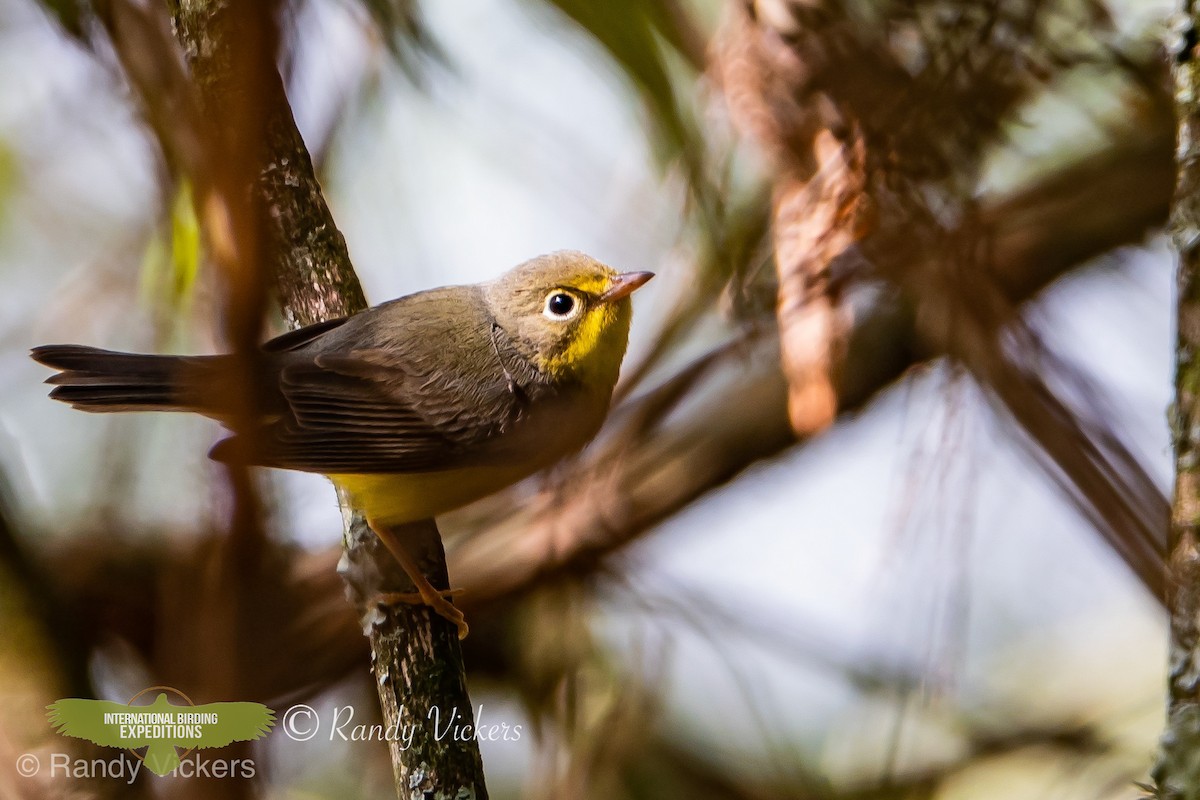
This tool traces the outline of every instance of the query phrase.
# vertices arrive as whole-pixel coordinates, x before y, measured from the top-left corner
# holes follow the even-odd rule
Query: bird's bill
[[[635,290],[655,276],[652,272],[640,271],[642,272],[630,272],[618,274],[613,280],[609,288],[598,299],[603,303],[615,302],[630,295]]]

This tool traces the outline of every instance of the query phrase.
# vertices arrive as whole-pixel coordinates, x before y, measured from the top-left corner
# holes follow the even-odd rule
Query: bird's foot
[[[395,558],[415,587],[416,593],[401,593],[381,595],[393,599],[391,601],[425,605],[431,608],[439,615],[453,623],[457,627],[459,639],[465,639],[469,630],[463,614],[447,599],[461,590],[438,590],[432,585],[407,547],[393,529],[368,518],[367,523]]]
[[[405,593],[384,593],[374,596],[375,605],[390,605],[398,603],[428,606],[436,613],[455,625],[460,639],[465,639],[470,630],[461,611],[449,602],[449,598],[462,594],[464,589],[435,590],[427,582],[424,586],[418,586],[418,591]]]

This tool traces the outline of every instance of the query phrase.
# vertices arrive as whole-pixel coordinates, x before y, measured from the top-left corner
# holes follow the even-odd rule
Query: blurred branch
[[[28,524],[22,521],[6,475],[0,474],[0,632],[0,696],[4,700],[0,713],[0,796],[15,799],[63,795],[99,798],[146,796],[141,787],[134,789],[91,776],[34,776],[18,771],[24,754],[33,751],[45,758],[44,705],[64,695],[86,697],[93,693],[88,673],[90,650],[73,603],[63,590],[60,574],[52,566],[31,557],[22,543],[20,529]],[[102,748],[72,740],[57,743],[54,748],[75,758],[100,757]]]
[[[703,638],[719,657],[731,650],[742,651],[735,643],[745,642],[786,657],[796,663],[824,669],[864,693],[875,692],[906,693],[922,685],[922,676],[904,665],[893,665],[886,654],[853,649],[826,625],[788,609],[786,625],[766,608],[750,613],[743,608],[731,610],[721,597],[656,574],[654,588],[634,585],[626,578],[619,579],[628,596],[642,611],[662,618],[674,627],[683,624]]]
[[[1041,727],[1018,727],[1000,732],[968,731],[963,754],[945,763],[909,771],[904,775],[877,782],[864,782],[846,787],[833,786],[818,772],[787,776],[745,777],[726,771],[710,758],[705,758],[665,737],[658,737],[649,742],[622,767],[627,783],[633,786],[654,786],[658,797],[702,797],[708,800],[763,800],[785,798],[792,800],[912,800],[942,796],[944,787],[964,771],[988,759],[1023,752],[1050,751],[1063,759],[1093,757],[1111,749],[1087,724],[1066,723]]]
[[[56,584],[41,566],[29,557],[18,538],[17,513],[7,477],[0,474],[0,569],[18,594],[24,598],[33,618],[46,634],[56,651],[65,689],[85,697],[90,690],[87,668],[87,649],[80,645],[77,624],[56,588]]]
[[[569,468],[563,483],[588,490],[560,495],[548,489],[537,502],[507,507],[506,516],[459,544],[450,554],[454,572],[468,589],[464,604],[483,604],[565,574],[590,571],[605,556],[706,493],[722,485],[755,462],[775,455],[798,442],[788,425],[785,382],[778,368],[778,349],[774,337],[763,335],[725,353],[707,383],[709,398],[684,420],[671,425],[641,426],[639,437],[614,444],[606,439]],[[1010,303],[1021,303],[1064,274],[1116,246],[1140,242],[1154,226],[1165,221],[1169,191],[1171,136],[1167,121],[1154,116],[1155,125],[1136,125],[1114,132],[1114,140],[1100,151],[1051,171],[1009,196],[983,203],[980,215],[994,236],[993,277]],[[913,309],[904,303],[884,301],[863,316],[848,336],[845,364],[837,378],[838,406],[842,414],[851,415],[911,366],[931,355],[915,335]],[[1119,551],[1134,571],[1150,584],[1161,563],[1153,553],[1139,549]],[[661,399],[653,392],[614,411],[613,426]],[[1090,214],[1081,215],[1073,198],[1089,198]],[[753,413],[730,413],[731,408],[754,409]],[[1137,191],[1109,192],[1123,186],[1136,187]],[[1138,523],[1153,527],[1155,518]]]
[[[1159,487],[1112,426],[1099,389],[1071,365],[1055,355],[1024,322],[1000,275],[1008,271],[1011,254],[1005,251],[994,219],[981,214],[979,221],[969,218],[934,246],[935,258],[922,257],[915,263],[893,265],[889,271],[915,305],[918,331],[926,344],[948,354],[969,371],[1014,422],[1021,441],[1029,445],[1035,461],[1062,490],[1103,539],[1120,556],[1153,596],[1161,601],[1165,592],[1162,558],[1169,505]],[[1167,152],[1165,139],[1156,155],[1148,161],[1149,173],[1163,181],[1150,191],[1144,182],[1138,191],[1150,195],[1151,205],[1130,215],[1124,230],[1146,225],[1155,206],[1162,212],[1171,173],[1163,162]],[[1169,130],[1170,118],[1161,107],[1152,107],[1144,119],[1154,131]],[[1050,262],[1076,249],[1080,242],[1068,238],[1047,254]],[[1112,220],[1092,195],[1098,221],[1091,223],[1094,229]],[[1096,244],[1112,244],[1112,230],[1101,233]],[[1052,194],[1033,199],[1045,210]],[[1046,230],[1022,219],[1026,230]],[[1013,277],[1029,281],[1019,265]],[[1082,398],[1069,403],[1064,397]],[[1105,184],[1116,176],[1106,175]]]
[[[1048,350],[1037,337],[1016,320],[1019,314],[994,283],[979,279],[979,273],[968,271],[949,277],[950,285],[925,292],[918,316],[922,340],[951,355],[957,363],[965,367],[1010,418],[1020,439],[1039,465],[1156,599],[1164,599],[1163,534],[1170,506],[1154,480],[1109,425],[1097,389],[1078,371]],[[1089,405],[1080,413],[1057,395],[1046,376],[1079,391],[1073,392]]]
[[[1175,397],[1170,419],[1174,447],[1175,483],[1168,546],[1169,587],[1168,603],[1171,613],[1167,721],[1153,775],[1156,797],[1166,800],[1194,800],[1200,797],[1200,393],[1200,173],[1200,53],[1197,49],[1200,9],[1192,0],[1183,3],[1186,18],[1174,69],[1178,143],[1178,175],[1171,217],[1173,242],[1179,254],[1175,356]]]
[[[622,371],[621,381],[612,397],[615,405],[639,389],[648,374],[674,352],[726,293],[735,318],[759,318],[767,315],[754,307],[747,293],[754,290],[756,268],[768,259],[765,245],[769,237],[769,213],[764,200],[756,197],[745,203],[729,197],[729,186],[711,192],[717,200],[713,218],[707,220],[702,252],[697,255],[691,280],[679,288],[673,307],[665,314],[651,338],[651,343],[636,362],[628,361]]]
[[[848,261],[862,262],[904,295],[923,345],[948,356],[972,375],[1003,410],[1040,465],[1156,597],[1162,597],[1162,531],[1168,508],[1161,491],[1110,424],[1093,386],[1069,364],[1054,356],[1022,319],[1012,297],[1014,286],[1039,279],[1024,270],[1050,271],[1161,219],[1171,170],[1165,134],[1170,128],[1170,114],[1154,53],[1134,63],[1109,44],[1110,19],[1102,2],[1012,2],[953,6],[881,1],[868,19],[851,3],[782,1],[768,14],[754,2],[735,5],[719,47],[722,84],[736,122],[761,143],[776,167],[774,233],[779,285],[778,316],[793,428],[800,434],[814,433],[832,419],[829,385],[855,365],[841,359],[843,340],[836,275]],[[1153,201],[1118,221],[1126,208],[1097,207],[1097,194],[1079,194],[1078,180],[1101,164],[1080,163],[1030,196],[988,207],[976,198],[986,160],[1022,109],[1049,83],[1081,65],[1104,66],[1123,83],[1126,115],[1153,133],[1143,164],[1157,184],[1108,171],[1099,189],[1127,185]],[[1014,268],[1010,249],[1049,248],[1048,259]],[[1026,206],[1065,222],[1064,234],[1027,213]],[[1080,239],[1070,205],[1095,239]],[[1086,408],[1067,401],[1062,385],[1085,398]],[[1080,37],[1061,37],[1065,25],[1086,32]]]
[[[1161,102],[1146,108],[1129,124],[1114,132],[1105,146],[1040,176],[1032,185],[1005,197],[982,199],[980,213],[982,222],[990,231],[995,263],[994,279],[1009,298],[1028,297],[1078,265],[1114,248],[1136,243],[1165,224],[1175,178],[1173,121],[1166,95],[1156,83]]]
[[[1065,756],[1089,757],[1106,752],[1111,745],[1094,726],[1070,720],[1046,722],[1037,726],[995,727],[964,723],[965,750],[953,760],[880,781],[843,788],[831,787],[819,772],[809,772],[803,760],[788,765],[787,774],[767,774],[751,780],[710,758],[703,758],[669,730],[646,729],[643,715],[615,715],[622,724],[635,724],[638,746],[607,754],[624,787],[655,786],[655,796],[758,799],[787,797],[864,800],[931,796],[940,785],[983,759],[1029,749],[1049,748]],[[271,572],[276,580],[264,582],[256,617],[247,627],[256,637],[252,690],[265,698],[280,698],[279,703],[303,702],[352,670],[366,655],[366,647],[331,569],[335,556],[331,553],[306,555],[288,547],[279,555],[289,564]],[[113,632],[137,642],[142,634],[132,633],[129,625],[161,631],[176,624],[196,625],[192,587],[204,577],[206,554],[216,545],[216,533],[189,537],[186,553],[147,543],[172,538],[167,531],[155,536],[140,536],[132,551],[112,548],[112,534],[68,537],[51,557],[54,568],[66,572],[65,590],[72,607],[81,610],[83,631],[107,639]],[[698,628],[718,635],[717,647],[731,647],[719,629],[729,625],[761,645],[801,659],[798,663],[825,664],[849,678],[860,691],[900,694],[912,688],[912,676],[880,664],[877,671],[846,653],[846,663],[817,635],[811,640],[793,632],[741,630],[743,622],[704,597],[680,596],[671,587],[662,598],[694,618]],[[472,636],[466,644],[505,649],[501,671],[491,673],[507,686],[536,692],[544,678],[537,670],[556,667],[570,671],[571,665],[545,664],[542,650],[529,665],[504,646],[500,630],[483,642]],[[187,648],[195,641],[184,628],[170,647]],[[658,608],[657,598],[649,598],[652,610],[674,615],[674,608]],[[646,687],[630,693],[628,703],[646,697]],[[131,575],[130,565],[142,562],[154,564]],[[179,652],[183,663],[194,663],[194,656]],[[90,593],[98,590],[121,593],[100,597]],[[535,614],[538,625],[557,624]],[[167,615],[153,620],[138,618],[147,614]],[[512,638],[512,627],[502,632]]]
[[[172,167],[192,179],[211,254],[226,278],[228,338],[240,357],[240,378],[233,390],[252,388],[259,373],[256,364],[269,273],[289,323],[295,327],[356,312],[367,306],[342,238],[325,202],[276,70],[278,3],[240,4],[219,0],[173,0],[174,29],[186,52],[193,79],[189,81],[163,8],[124,0],[97,0],[97,10]],[[389,726],[421,718],[430,705],[459,709],[465,724],[472,723],[458,638],[446,622],[422,607],[375,608],[377,595],[410,592],[412,587],[358,514],[347,508],[343,573],[369,621],[377,685]],[[238,637],[252,631],[241,622],[278,562],[270,562],[262,545],[256,497],[244,466],[229,468],[236,499],[233,533],[215,552],[216,578],[202,582],[196,603],[204,609],[193,639],[207,656],[193,660],[216,673],[196,676],[223,698],[247,689]],[[398,794],[418,785],[454,796],[461,790],[486,798],[477,742],[421,739],[409,750],[391,747]],[[427,550],[445,586],[445,566],[437,527],[429,520]],[[239,418],[250,419],[256,392],[240,390]]]
[[[313,170],[312,163],[291,112],[278,74],[272,70],[261,100],[266,108],[265,141],[248,143],[259,169],[255,186],[269,208],[266,220],[270,240],[275,243],[277,263],[274,274],[285,319],[294,328],[361,311],[368,305],[349,258],[344,239],[335,224]],[[221,0],[182,0],[176,3],[176,26],[205,108],[221,108],[235,88],[228,46],[238,38],[229,32],[231,7]]]
[[[117,641],[127,644],[153,666],[154,675],[171,685],[193,686],[204,679],[209,659],[235,660],[242,693],[268,703],[299,702],[358,671],[371,654],[354,608],[345,601],[345,586],[335,571],[339,553],[333,549],[314,554],[268,540],[258,572],[248,580],[246,601],[235,624],[239,646],[231,653],[208,654],[200,650],[208,623],[205,593],[214,564],[221,564],[224,534],[218,530],[139,529],[135,536],[118,535],[113,528],[103,527],[73,531],[46,554],[47,563],[78,630],[75,645],[87,653],[102,651]],[[121,524],[120,533],[129,534],[128,523]]]
[[[285,317],[295,327],[363,310],[366,304],[341,235],[331,216],[285,96],[279,75],[271,68],[263,102],[268,113],[265,142],[247,143],[260,169],[254,185],[268,207],[269,236],[279,249],[275,270]],[[452,626],[425,607],[402,605],[380,609],[374,607],[381,594],[411,592],[413,588],[362,517],[342,502],[346,512],[345,555],[340,570],[364,611],[364,624],[369,628],[376,682],[387,726],[399,726],[426,718],[430,707],[458,708],[466,725],[473,722],[460,646]],[[219,2],[184,2],[176,8],[176,25],[206,107],[220,119],[237,90],[236,75],[230,72],[239,29],[235,5]],[[464,792],[481,799],[487,797],[477,741],[442,741],[428,735],[406,749],[398,742],[389,743],[398,795],[406,796],[416,788],[456,796]],[[423,529],[422,565],[433,580],[448,588],[440,537],[431,519]]]

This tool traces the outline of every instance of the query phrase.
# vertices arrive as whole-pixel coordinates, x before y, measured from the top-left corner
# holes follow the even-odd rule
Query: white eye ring
[[[550,320],[559,321],[567,321],[577,316],[582,306],[580,298],[567,290],[557,289],[547,295],[544,302],[543,315]]]

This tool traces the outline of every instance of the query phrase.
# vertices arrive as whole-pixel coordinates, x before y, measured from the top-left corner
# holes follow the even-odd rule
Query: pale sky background
[[[974,388],[937,366],[903,382],[819,439],[756,468],[668,522],[626,554],[638,594],[654,597],[683,585],[808,645],[835,662],[881,663],[939,677],[928,701],[909,704],[903,725],[926,732],[896,756],[901,767],[952,755],[961,744],[963,708],[976,723],[1068,714],[1097,720],[1148,766],[1161,716],[1166,644],[1164,615],[1072,509],[1035,474]],[[361,22],[336,3],[311,20],[292,99],[303,130],[320,129],[328,118],[327,92],[365,70],[380,73],[378,96],[368,105],[352,105],[331,160],[328,195],[370,299],[375,302],[436,284],[483,280],[532,255],[569,246],[623,268],[660,271],[634,305],[651,309],[669,299],[681,217],[682,187],[655,167],[628,91],[594,45],[549,16],[515,0],[425,3],[431,29],[454,61],[453,73],[433,72],[430,91],[414,88],[361,40]],[[29,513],[41,518],[82,513],[97,487],[79,484],[108,442],[96,419],[46,401],[42,369],[26,358],[27,347],[53,340],[145,348],[153,341],[148,313],[138,310],[138,272],[155,205],[154,161],[121,91],[90,56],[62,40],[27,0],[0,0],[0,153],[17,165],[15,196],[0,218],[0,456]],[[756,714],[770,718],[787,744],[813,754],[834,777],[879,764],[897,717],[894,702],[864,696],[831,669],[781,655],[782,646],[748,641],[731,667],[710,641],[672,620],[640,611],[625,588],[611,587],[596,624],[619,653],[653,652],[670,630],[664,704],[687,738],[753,769],[764,751]],[[1054,286],[1030,311],[1040,332],[1104,388],[1116,421],[1166,490],[1171,470],[1165,414],[1170,397],[1174,257],[1158,239]],[[119,435],[144,437],[148,455],[139,472],[138,518],[183,521],[211,511],[206,492],[171,493],[211,474],[202,457],[217,430],[203,421],[156,417],[121,423]],[[1099,131],[1105,100],[1083,109],[1049,101],[1031,111],[1014,153],[1053,153]],[[333,494],[318,477],[290,475],[281,481],[291,531],[308,546],[338,542],[341,524]],[[1029,796],[1086,797],[1093,778],[1032,764]],[[1166,15],[1169,4],[1129,2],[1121,21],[1131,33]],[[527,753],[508,744],[484,748],[489,769],[515,775]],[[946,797],[1003,797],[986,771],[964,781]],[[988,185],[1003,186],[1017,179],[1018,157],[998,157]],[[105,292],[104,312],[91,313],[87,300]],[[735,675],[740,670],[753,678],[749,697]]]

